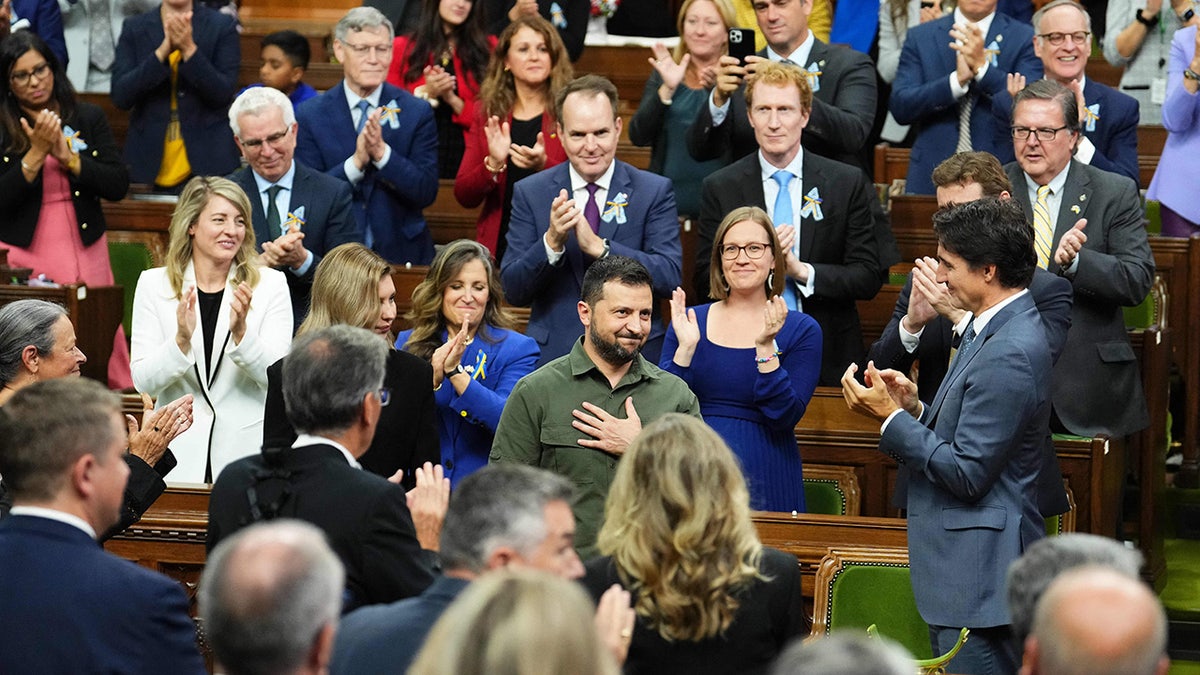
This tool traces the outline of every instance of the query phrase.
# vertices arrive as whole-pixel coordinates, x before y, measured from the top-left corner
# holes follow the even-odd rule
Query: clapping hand
[[[1006,83],[1007,91],[1011,97],[1015,97],[1026,85],[1026,77],[1020,73],[1009,73],[1006,77]]]
[[[671,319],[670,326],[678,341],[678,346],[673,357],[673,362],[682,367],[689,367],[700,339],[700,331],[695,311],[686,307],[686,293],[679,287],[675,288],[670,299]]]
[[[534,146],[530,147],[512,143],[510,147],[510,154],[513,164],[520,168],[537,171],[544,167],[546,160],[544,137],[543,133],[539,132]]]
[[[757,347],[773,347],[775,339],[785,322],[788,314],[786,303],[782,297],[777,295],[767,300],[764,310],[764,327],[755,340]]]
[[[461,328],[431,355],[431,365],[433,369],[433,383],[434,389],[440,387],[445,377],[446,372],[457,367],[465,350],[471,316],[468,314],[461,317]]]
[[[235,344],[240,344],[246,332],[246,318],[251,306],[253,290],[247,283],[242,282],[235,288],[230,304],[230,315],[229,330]]]
[[[188,354],[191,348],[191,338],[194,332],[197,322],[195,309],[197,296],[195,286],[190,284],[187,289],[183,291],[180,301],[177,305],[177,323],[176,344],[183,354]]]
[[[660,76],[667,91],[666,98],[670,98],[673,93],[682,82],[691,58],[691,54],[685,54],[680,62],[676,63],[663,43],[657,42],[651,47],[653,56],[648,59],[649,63]]]
[[[52,153],[59,144],[65,142],[61,128],[61,120],[57,114],[52,111],[43,109],[36,115],[32,127],[24,117],[19,118],[22,128],[30,140],[31,149],[43,157]]]
[[[171,441],[190,427],[193,420],[193,394],[187,394],[173,401],[162,408],[154,411],[154,403],[149,395],[141,393],[144,427],[140,429],[136,418],[131,415],[126,415],[129,449],[130,453],[145,461],[149,466],[154,467],[166,451]]]
[[[1087,218],[1080,218],[1073,227],[1062,236],[1054,256],[1055,262],[1063,268],[1069,267],[1073,262],[1087,240],[1087,236],[1083,231],[1087,224]]]

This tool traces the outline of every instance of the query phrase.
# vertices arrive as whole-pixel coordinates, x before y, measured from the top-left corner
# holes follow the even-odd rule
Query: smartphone
[[[923,0],[920,4],[921,9],[926,9],[933,8],[934,4],[931,0]]]
[[[756,34],[755,30],[747,28],[730,28],[728,31],[728,55],[738,58],[742,65],[746,65],[746,57],[756,53]]]

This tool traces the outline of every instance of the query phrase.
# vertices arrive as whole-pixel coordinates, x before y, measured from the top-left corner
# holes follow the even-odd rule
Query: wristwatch
[[[1192,79],[1190,80],[1200,81],[1200,74],[1188,68],[1189,69],[1185,69],[1183,74],[1186,79]]]
[[[598,259],[602,259],[608,257],[611,252],[611,246],[609,240],[606,238],[602,240],[603,242],[603,250],[601,254]]]
[[[1160,17],[1156,15],[1150,19],[1144,18],[1142,9],[1138,9],[1136,13],[1136,20],[1142,24],[1149,28],[1153,28],[1159,23]]]
[[[464,366],[460,363],[452,370],[444,372],[445,377],[449,378],[457,374],[468,374]]]
[[[1180,20],[1182,24],[1185,24],[1192,20],[1195,15],[1194,8],[1190,8],[1180,16]]]

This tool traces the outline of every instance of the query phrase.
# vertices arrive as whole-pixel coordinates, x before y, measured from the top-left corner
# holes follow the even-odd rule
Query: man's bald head
[[[1161,675],[1166,673],[1170,661],[1166,655],[1167,621],[1161,604],[1143,583],[1107,568],[1088,566],[1065,571],[1049,587],[1037,605],[1031,635],[1026,641],[1022,675]]]

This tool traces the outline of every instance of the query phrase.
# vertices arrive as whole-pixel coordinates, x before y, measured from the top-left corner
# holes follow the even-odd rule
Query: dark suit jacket
[[[545,19],[555,25],[572,62],[577,61],[583,52],[590,17],[591,7],[589,0],[537,0],[539,14]],[[483,7],[486,11],[484,17],[488,22],[489,32],[494,35],[499,35],[509,23],[507,12],[515,5],[515,0],[481,0]],[[555,22],[557,18],[553,10],[555,4],[562,10],[561,19],[565,26]]]
[[[372,248],[391,263],[429,264],[433,257],[433,241],[422,213],[423,209],[433,203],[438,191],[437,132],[432,109],[427,103],[392,85],[384,83],[379,102],[384,106],[394,101],[400,112],[395,114],[395,128],[388,119],[382,123],[383,140],[391,147],[391,156],[382,170],[369,163],[362,181],[352,186],[353,208],[361,232],[370,232],[373,238]],[[326,92],[305,102],[296,111],[299,129],[295,159],[308,166],[348,183],[343,164],[355,151],[357,136],[343,86],[340,82]]]
[[[421,595],[389,604],[361,608],[343,617],[340,622],[328,675],[371,675],[384,672],[399,673],[407,672],[433,626],[445,610],[469,585],[468,580],[444,576],[438,578]]]
[[[1141,383],[1139,366],[1125,327],[1122,306],[1135,306],[1144,300],[1153,282],[1155,265],[1146,234],[1137,184],[1125,177],[1072,161],[1069,167],[1051,249],[1055,250],[1063,234],[1081,218],[1089,220],[1085,232],[1088,238],[1079,255],[1077,272],[1070,278],[1074,293],[1070,327],[1063,352],[1054,368],[1052,395],[1055,413],[1070,432],[1087,437],[1102,433],[1120,437],[1138,431],[1148,425],[1148,414]],[[1015,189],[1013,197],[1020,203],[1031,223],[1033,216],[1024,174],[1015,161],[1004,168]],[[1051,259],[1049,271],[1062,275],[1062,269]]]
[[[918,389],[921,400],[928,404],[932,401],[947,372],[952,344],[952,323],[940,314],[929,322],[922,331],[916,353],[908,353],[900,339],[900,322],[907,313],[912,284],[911,273],[895,305],[892,318],[882,335],[871,347],[868,357],[880,369],[892,368],[907,374],[919,359]],[[1052,362],[1056,362],[1064,346],[1069,325],[1072,301],[1070,283],[1046,270],[1036,269],[1029,290],[1037,308],[1046,334]],[[1060,515],[1069,509],[1056,452],[1047,429],[1042,468],[1038,475],[1038,506],[1044,516]],[[892,505],[903,508],[906,504],[908,473],[905,467],[900,466]]]
[[[569,235],[561,264],[551,266],[548,262],[543,238],[549,227],[550,205],[562,189],[572,192],[567,162],[519,181],[514,187],[506,254],[502,261],[501,277],[508,301],[516,306],[531,306],[529,325],[525,332],[539,343],[540,351],[539,366],[568,353],[583,331],[577,312],[584,274],[592,260],[582,253],[574,236]],[[626,223],[618,223],[616,218],[600,222],[599,236],[609,240],[611,254],[632,257],[646,266],[652,278],[652,288],[656,297],[667,298],[681,282],[682,253],[677,212],[670,180],[615,160],[616,165],[608,192],[610,201],[622,192],[627,196]],[[651,333],[642,353],[648,360],[657,361],[664,331],[656,303]]]
[[[180,62],[178,70],[178,115],[189,162],[194,175],[225,175],[237,168],[239,160],[227,116],[228,108],[238,88],[237,78],[241,55],[235,20],[198,3],[193,8],[192,30],[198,49],[191,59]],[[134,182],[152,184],[160,169],[164,139],[171,113],[171,70],[169,64],[157,60],[153,53],[165,38],[159,7],[125,20],[117,46],[112,79],[111,98],[116,107],[131,111],[124,157]]]
[[[83,531],[71,525],[45,518],[17,514],[0,523],[0,628],[0,673],[159,673],[202,674],[207,672],[196,646],[194,625],[188,614],[188,602],[180,585],[169,578],[107,553]]]
[[[908,499],[908,539],[913,592],[922,617],[930,625],[979,628],[1006,625],[1010,622],[1005,596],[1005,577],[1008,565],[1044,534],[1044,526],[1036,504],[1036,483],[1050,411],[1049,395],[1051,360],[1046,336],[1032,297],[1026,293],[1001,309],[983,328],[973,349],[952,369],[919,420],[901,411],[883,430],[880,449],[906,465],[910,472]]]
[[[389,405],[383,408],[371,446],[358,460],[364,469],[385,478],[390,477],[400,468],[405,472],[403,483],[405,490],[415,488],[415,469],[427,461],[437,464],[441,461],[434,393],[432,389],[432,371],[430,363],[404,351],[392,350],[388,355],[384,386],[392,391]],[[267,368],[268,385],[263,424],[263,447],[289,448],[297,438],[297,433],[287,417],[282,390],[282,359]]]
[[[802,188],[805,194],[816,187],[822,199],[822,221],[816,221],[810,216],[800,219],[800,259],[813,265],[816,275],[813,296],[802,299],[803,311],[818,321],[823,333],[823,361],[819,385],[836,386],[849,362],[862,363],[863,347],[862,333],[855,301],[875,297],[888,266],[881,266],[878,251],[876,211],[878,200],[874,189],[859,169],[806,152],[803,158]],[[758,152],[710,175],[704,182],[697,248],[695,287],[698,293],[707,296],[711,253],[717,228],[727,213],[740,206],[757,206],[766,210]]]
[[[805,69],[809,70],[815,65],[821,74],[814,89],[811,115],[802,138],[802,145],[809,152],[856,166],[866,171],[872,170],[867,147],[875,116],[877,96],[874,66],[866,55],[842,46],[828,45],[815,37]],[[721,125],[714,127],[708,103],[701,107],[698,117],[688,131],[688,151],[698,161],[720,158],[731,149],[734,159],[754,153],[758,146],[747,116],[744,87],[740,87],[730,99],[730,110]],[[766,50],[761,50],[758,55],[766,58]]]
[[[434,580],[430,561],[417,540],[404,489],[375,474],[350,466],[337,448],[325,444],[286,449],[271,463],[261,453],[238,460],[222,471],[212,489],[206,545],[209,552],[224,539],[253,521],[247,490],[254,488],[262,506],[277,504],[276,517],[294,518],[312,523],[324,531],[332,548],[345,566],[347,596],[343,612],[365,604],[384,603],[418,595]],[[282,478],[262,479],[273,469],[277,469]]]
[[[129,174],[120,157],[120,153],[102,109],[85,101],[77,101],[74,115],[63,121],[64,126],[71,126],[88,147],[79,151],[81,170],[79,177],[68,174],[72,192],[78,233],[85,247],[95,243],[106,231],[100,198],[116,201],[124,198],[129,186]],[[0,230],[0,241],[27,248],[32,242],[42,205],[44,172],[39,172],[33,183],[26,183],[20,164],[23,154],[5,152],[0,167],[0,213],[5,214]]]
[[[351,194],[348,183],[332,178],[294,161],[295,171],[288,212],[293,212],[300,206],[305,208],[304,223],[301,230],[304,234],[303,246],[313,254],[313,262],[305,273],[298,276],[289,269],[279,268],[286,276],[293,307],[293,320],[296,328],[303,322],[309,308],[312,282],[317,267],[324,255],[337,246],[349,242],[363,242],[364,233],[351,212]],[[257,251],[262,252],[262,243],[271,239],[260,193],[251,168],[245,167],[228,177],[245,190],[249,198]],[[288,220],[288,214],[280,214],[282,224]]]
[[[955,17],[953,13],[938,19],[912,27],[904,44],[888,107],[899,124],[913,124],[917,134],[910,157],[906,191],[913,194],[935,194],[931,174],[935,166],[955,153],[958,139],[959,102],[952,94],[949,78],[955,67],[956,52],[949,48],[949,33]],[[1042,64],[1032,50],[1033,31],[1031,27],[997,12],[984,42],[987,47],[999,50],[995,65],[990,65],[981,81],[971,81],[968,87],[979,95],[971,117],[972,150],[991,152],[1003,162],[1011,161],[1014,156],[1010,131],[1011,115],[1006,86],[1007,73],[1020,72],[1031,82],[1042,77]]]
[[[759,568],[770,580],[756,580],[739,594],[740,603],[734,619],[724,636],[693,642],[667,642],[639,616],[623,671],[628,675],[644,674],[716,675],[765,673],[779,652],[795,638],[804,634],[807,629],[802,607],[799,569],[795,556],[764,546]],[[613,583],[625,586],[611,558],[606,556],[590,560],[586,565],[586,575],[582,581],[596,602]]]

